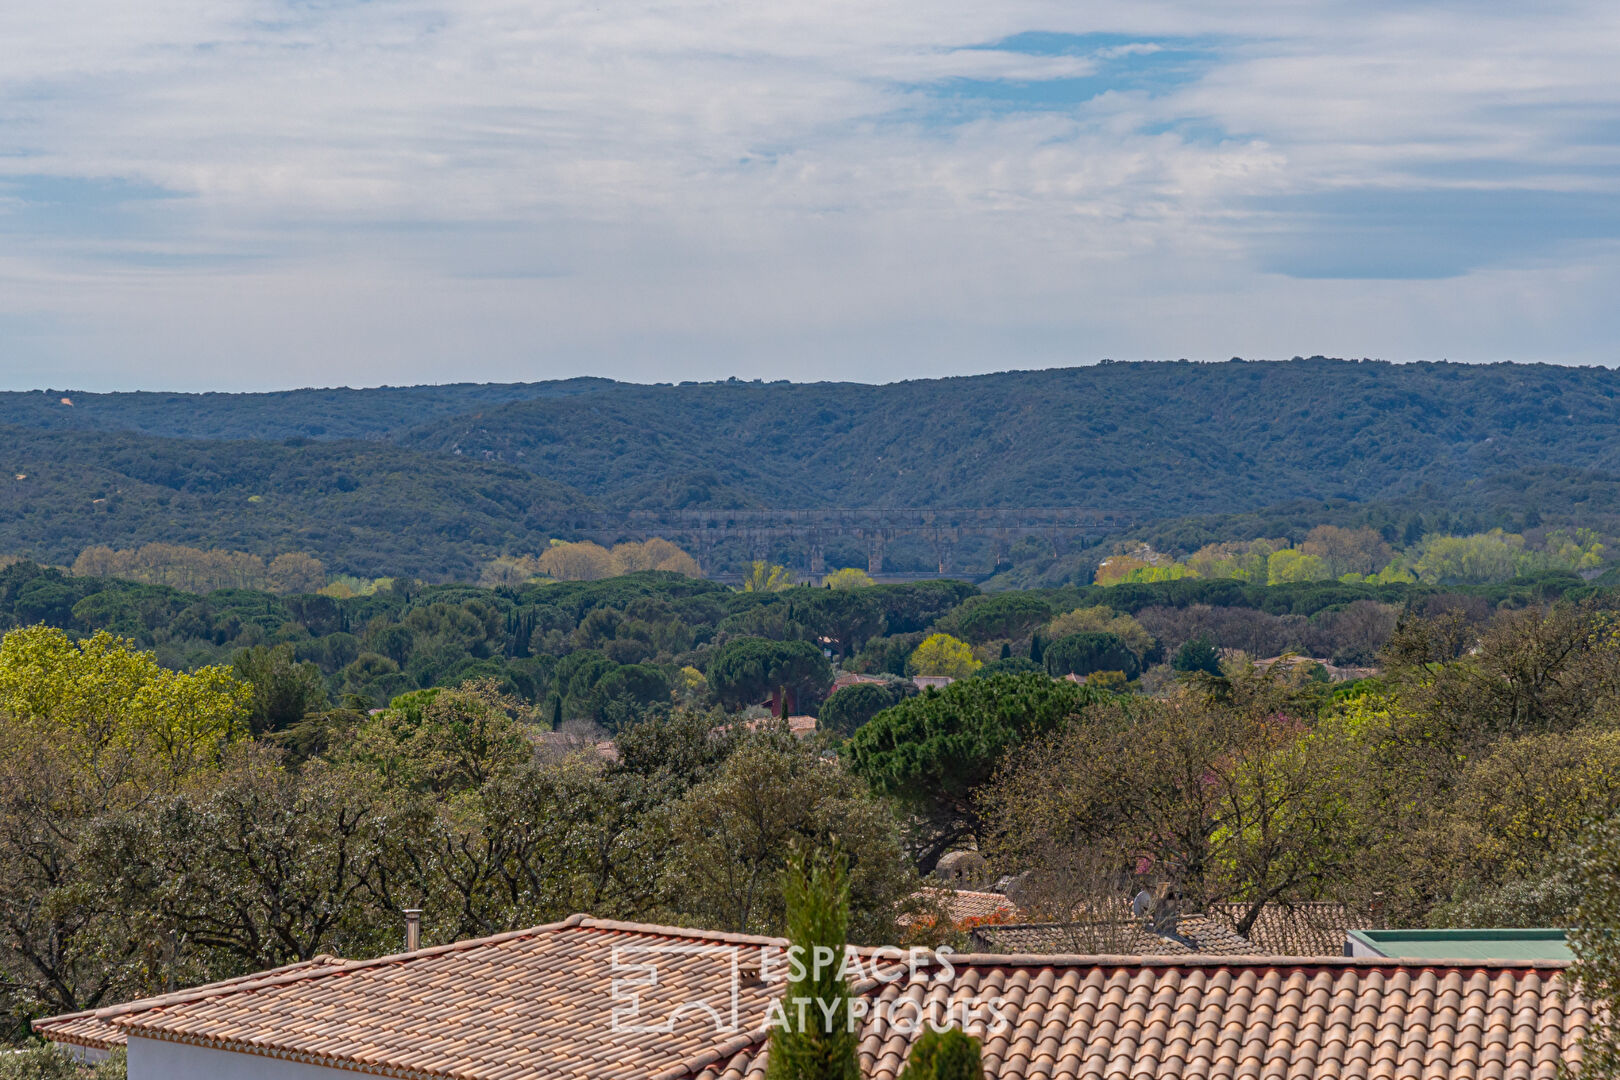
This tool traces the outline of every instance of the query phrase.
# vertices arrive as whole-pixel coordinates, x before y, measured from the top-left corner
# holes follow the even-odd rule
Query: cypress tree
[[[849,886],[844,858],[829,852],[808,853],[801,851],[790,856],[783,880],[788,938],[800,951],[804,969],[802,979],[789,979],[783,1003],[786,1025],[772,1029],[766,1080],[860,1080],[857,1052],[859,1034],[851,1020],[850,992],[842,973],[849,914]],[[830,948],[837,960],[817,970],[814,961],[816,947]],[[802,1010],[796,1006],[796,998],[808,1001]]]
[[[1032,635],[1030,651],[1030,660],[1038,664],[1043,663],[1044,650],[1039,631],[1037,631]]]

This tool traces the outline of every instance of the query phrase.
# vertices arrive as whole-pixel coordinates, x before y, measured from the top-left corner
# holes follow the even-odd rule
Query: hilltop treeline
[[[249,395],[89,395],[64,391],[2,396],[10,426],[0,431],[0,478],[0,509],[0,549],[64,564],[92,543],[124,548],[159,541],[273,554],[305,550],[339,574],[473,580],[477,564],[540,550],[572,509],[1088,505],[1133,510],[1146,521],[1140,538],[1162,551],[1188,553],[1207,543],[1284,536],[1298,542],[1312,526],[1421,522],[1422,532],[1521,532],[1535,525],[1611,529],[1620,505],[1620,376],[1611,370],[1528,365],[1391,364],[1314,359],[1280,363],[1122,364],[874,386],[735,382],[650,387],[589,380],[504,387],[437,387]],[[925,569],[932,552],[899,544],[888,553],[893,569]],[[990,547],[963,551],[990,570]],[[728,553],[740,569],[749,552]]]

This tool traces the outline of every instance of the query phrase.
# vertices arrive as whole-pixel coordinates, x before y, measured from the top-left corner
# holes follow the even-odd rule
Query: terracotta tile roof
[[[968,1027],[982,1038],[986,1076],[992,1080],[1178,1080],[1182,1077],[1371,1080],[1453,1080],[1555,1080],[1561,1063],[1579,1064],[1577,1042],[1591,1019],[1584,1003],[1564,997],[1560,971],[1547,967],[1497,968],[1478,965],[1375,966],[1333,958],[1307,963],[1274,963],[1257,957],[1240,960],[1046,957],[1019,966],[1008,957],[955,957],[959,975],[946,986],[892,985],[875,997],[881,1001],[911,1000],[925,1012],[969,1000],[1002,997],[1006,1027],[995,1035]],[[870,1080],[894,1080],[902,1069],[912,1036],[868,1023],[860,1047],[862,1075]],[[769,1053],[757,1043],[698,1073],[698,1080],[762,1080]]]
[[[311,959],[248,975],[195,987],[169,995],[135,1001],[107,1008],[59,1015],[35,1021],[31,1027],[49,1040],[100,1049],[126,1045],[127,1035],[123,1028],[114,1025],[117,1016],[146,1010],[173,998],[229,992],[243,984],[323,965],[343,963],[340,959],[324,954]]]
[[[1286,654],[1278,656],[1255,660],[1254,667],[1259,671],[1264,672],[1276,666],[1286,671],[1300,665],[1316,664],[1323,668],[1332,682],[1349,681],[1379,674],[1379,669],[1375,667],[1349,666],[1334,665],[1329,659],[1320,659],[1294,654]],[[1221,650],[1224,655],[1232,650]]]
[[[1184,941],[1152,932],[1141,920],[1121,919],[1071,923],[1037,923],[986,925],[975,929],[971,936],[974,947],[988,952],[1014,954],[1102,954],[1155,956],[1225,955],[1232,956],[1252,956],[1264,951],[1234,932],[1225,921],[1201,915],[1179,915],[1175,931]]]
[[[883,1018],[894,1002],[912,1002],[899,1015],[998,999],[1005,1026],[985,1032],[988,1010],[968,1030],[983,1037],[988,1080],[1169,1080],[1174,1077],[1389,1080],[1554,1080],[1560,1060],[1572,1063],[1590,1015],[1579,999],[1563,996],[1562,965],[1323,959],[1303,961],[1215,957],[981,956],[953,956],[954,977],[940,982],[928,968],[889,984],[866,978],[853,987],[869,1006],[859,1053],[868,1080],[895,1080],[913,1036]],[[668,1014],[674,1003],[694,998],[728,1006],[734,955],[743,963],[778,940],[573,917],[562,923],[370,961],[312,965],[97,1013],[129,1034],[321,1064],[380,1076],[482,1080],[761,1080],[766,1064],[765,1005],[780,988],[746,973],[737,993],[739,1031],[719,1031],[703,1013]],[[618,1005],[639,992],[641,1018],[665,1030],[613,1032],[614,980],[633,980],[634,970],[613,971],[614,950],[654,948],[659,982],[619,987]]]
[[[790,733],[801,738],[815,734],[819,722],[816,717],[805,715],[794,715],[786,718]],[[780,717],[770,716],[740,722],[742,727],[750,731],[758,731],[782,721]],[[716,730],[724,732],[732,729],[735,724],[720,725]]]
[[[1259,953],[1283,956],[1342,956],[1349,930],[1370,928],[1373,921],[1367,910],[1358,906],[1337,902],[1302,902],[1289,905],[1269,904],[1264,907],[1247,936]],[[1234,926],[1247,911],[1247,904],[1210,904],[1206,912]]]
[[[1018,910],[1016,904],[1008,897],[1002,893],[965,890],[956,890],[947,897],[947,909],[953,922],[959,923],[969,920],[980,920],[997,916],[1016,916]]]
[[[1183,921],[1190,920],[1182,933],[1203,944],[1199,952],[1285,956],[1343,956],[1348,930],[1373,927],[1376,921],[1365,907],[1339,902],[1301,902],[1290,904],[1267,904],[1247,935],[1236,935],[1235,927],[1247,911],[1246,903],[1212,903],[1201,914],[1180,916]],[[998,932],[1016,931],[1013,937],[980,943],[982,948],[1007,952],[1080,952],[1161,955],[1175,955],[1177,950],[1160,947],[1151,934],[1145,937],[1130,932],[1140,921],[1132,917],[1129,899],[1102,904],[1074,921],[1031,923],[1028,932],[1013,926],[999,927]],[[1048,929],[1037,933],[1036,926]]]
[[[570,732],[552,731],[535,732],[531,737],[540,747],[564,753],[575,753],[591,749],[599,756],[609,761],[616,762],[619,758],[617,746],[610,740],[594,740]]]
[[[949,923],[961,929],[970,930],[987,923],[1014,923],[1020,916],[1017,906],[1010,898],[1001,893],[929,887],[913,894],[912,900],[921,901],[922,908],[929,913],[921,920],[932,925],[934,918],[932,911],[939,911]],[[901,925],[908,925],[914,920],[908,915],[902,915]]]
[[[773,990],[756,979],[742,981],[738,993],[739,1031],[723,1032],[700,1011],[669,1015],[681,1001],[723,999],[720,1009],[727,1012],[734,956],[743,963],[779,940],[573,917],[561,923],[368,961],[354,961],[245,981],[227,993],[173,994],[153,1006],[112,1018],[127,1034],[406,1078],[452,1077],[487,1080],[641,1080],[689,1061],[683,1076],[751,1044],[742,1027],[761,1016]],[[670,1031],[613,1031],[615,1001],[613,982],[637,977],[638,971],[614,968],[616,950],[625,964],[656,961],[658,985],[641,988],[641,1013],[655,1024],[671,1021]]]

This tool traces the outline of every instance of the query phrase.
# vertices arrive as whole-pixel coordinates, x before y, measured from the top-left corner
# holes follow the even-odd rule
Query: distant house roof
[[[1358,956],[1461,960],[1525,960],[1571,962],[1573,958],[1564,930],[1551,928],[1505,929],[1420,929],[1360,930],[1349,933],[1350,954]]]
[[[1004,914],[1015,914],[1018,910],[1016,904],[1008,897],[1001,893],[959,890],[955,892],[950,902],[951,915],[958,921]]]
[[[1177,916],[1174,937],[1153,932],[1141,919],[1102,920],[1080,923],[1006,923],[981,926],[971,932],[972,947],[987,952],[1015,954],[1071,954],[1165,956],[1254,956],[1261,951],[1250,941],[1236,934],[1223,920],[1202,915]]]
[[[868,1004],[859,1050],[863,1077],[895,1080],[916,1035],[893,1018],[995,1000],[1006,1024],[990,1032],[991,1012],[981,1009],[967,1029],[983,1038],[987,1080],[1113,1077],[1159,1080],[1189,1076],[1443,1080],[1470,1075],[1553,1080],[1561,1061],[1576,1064],[1590,1012],[1578,997],[1566,996],[1562,963],[1401,962],[1331,958],[1295,962],[1252,957],[981,956],[951,956],[952,975],[935,963],[888,983],[868,976],[852,987]],[[572,917],[559,923],[375,960],[313,964],[101,1011],[96,1016],[129,1035],[412,1080],[760,1080],[769,1047],[765,1008],[781,984],[761,982],[748,965],[773,939]],[[734,984],[739,1022],[728,1032],[699,1010],[672,1011],[683,1002],[706,1000],[728,1013]],[[47,1037],[57,1038],[67,1017],[35,1025]],[[656,982],[623,964],[657,963]],[[614,1023],[614,1009],[629,1009],[630,1030]]]
[[[957,930],[970,932],[982,926],[992,924],[1011,924],[1021,917],[1016,904],[1008,897],[999,893],[952,889],[948,887],[926,887],[911,897],[920,910],[919,914],[906,914],[901,916],[901,924],[908,927],[920,923],[932,926],[936,917],[941,918]]]
[[[564,751],[580,751],[591,749],[599,756],[609,761],[618,761],[618,747],[610,740],[594,740],[570,733],[558,731],[545,731],[536,733],[533,737],[539,745]]]
[[[1246,936],[1261,954],[1284,956],[1339,956],[1344,954],[1347,934],[1352,927],[1369,925],[1373,917],[1364,907],[1338,902],[1301,902],[1292,904],[1272,903],[1264,907]],[[1234,927],[1248,911],[1248,904],[1217,903],[1208,905],[1207,914],[1220,918]]]
[[[1334,665],[1330,660],[1290,654],[1254,660],[1255,669],[1264,672],[1276,666],[1286,670],[1302,664],[1317,664],[1324,670],[1330,681],[1350,681],[1379,674],[1379,669],[1370,667]]]
[[[946,905],[952,922],[959,924],[970,921],[999,917],[1015,917],[1018,912],[1017,905],[1008,897],[1002,893],[965,890],[956,890],[947,897]]]
[[[835,678],[832,684],[831,692],[835,692],[850,686],[862,684],[872,684],[885,685],[889,680],[881,676],[849,672],[840,672]]]
[[[819,724],[815,716],[798,715],[786,717],[789,730],[794,736],[805,737],[815,733]],[[742,721],[741,726],[748,731],[757,731],[781,721],[779,717],[772,716]],[[727,724],[721,726],[716,730],[725,731],[736,725]]]
[[[1235,932],[1249,905],[1236,903],[1210,903],[1203,912],[1181,914],[1177,931],[1197,948],[1148,932],[1140,919],[1132,917],[1130,902],[1122,898],[1115,904],[1107,904],[1078,921],[1000,925],[986,930],[996,936],[976,943],[977,948],[1020,953],[1059,952],[1136,953],[1148,955],[1176,955],[1198,953],[1234,955],[1242,954],[1303,957],[1344,955],[1349,927],[1369,925],[1370,915],[1359,906],[1336,902],[1310,902],[1265,904],[1246,936]]]

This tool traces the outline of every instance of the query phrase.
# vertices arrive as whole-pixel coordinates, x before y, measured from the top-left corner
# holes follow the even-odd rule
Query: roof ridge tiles
[[[1242,955],[1202,954],[1150,955],[1117,954],[955,953],[950,956],[952,966],[1068,967],[1077,966],[1147,968],[1206,968],[1237,967],[1381,969],[1431,969],[1464,971],[1499,970],[1544,970],[1563,971],[1571,966],[1571,961],[1560,959],[1448,959],[1444,958]]]
[[[596,918],[587,915],[570,918],[579,918],[578,926],[589,929],[613,930],[650,935],[663,935],[729,943],[786,946],[790,942],[785,938],[720,931],[715,931],[662,924],[655,924]]]

